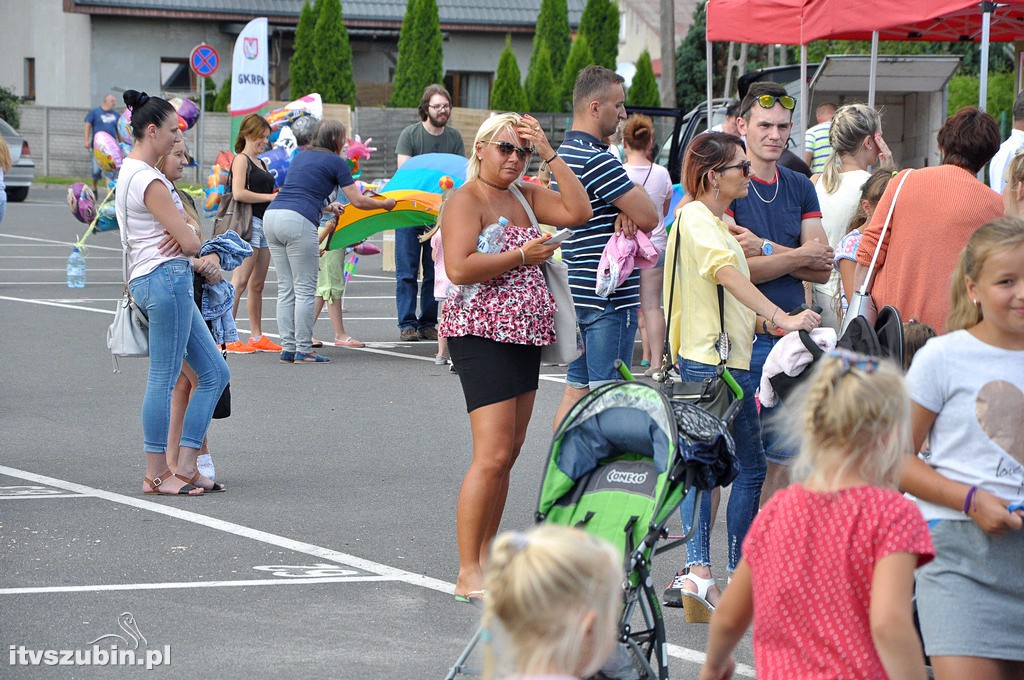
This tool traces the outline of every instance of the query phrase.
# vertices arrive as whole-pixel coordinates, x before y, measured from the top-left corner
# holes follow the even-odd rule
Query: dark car
[[[3,182],[6,186],[7,199],[11,202],[20,202],[25,200],[34,178],[35,170],[35,164],[31,156],[28,142],[7,122],[0,118],[0,133],[9,148],[13,163],[12,167],[4,174]]]

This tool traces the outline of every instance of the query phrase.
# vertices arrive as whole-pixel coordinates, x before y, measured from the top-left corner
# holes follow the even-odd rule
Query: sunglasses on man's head
[[[510,156],[514,151],[518,156],[520,160],[525,160],[534,153],[532,148],[517,146],[507,141],[494,141],[492,140],[487,143],[497,145],[499,151],[505,156]]]
[[[764,109],[771,109],[777,102],[782,105],[784,109],[792,111],[795,107],[795,99],[788,95],[776,96],[768,94],[764,94],[759,96],[752,100],[744,110],[744,113],[751,108],[755,102]]]
[[[744,177],[749,177],[751,169],[751,163],[749,160],[745,160],[739,163],[720,167],[715,169],[717,172],[721,173],[730,169],[739,168]]]

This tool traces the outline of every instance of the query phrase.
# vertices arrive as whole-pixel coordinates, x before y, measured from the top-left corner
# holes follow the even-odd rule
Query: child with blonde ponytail
[[[904,453],[910,448],[909,399],[899,366],[839,349],[821,358],[789,413],[799,413],[799,428],[792,434],[800,449],[793,468],[794,484],[776,493],[757,515],[743,544],[743,556],[713,616],[701,680],[731,678],[735,665],[731,653],[752,622],[755,663],[758,680],[809,677],[925,679],[926,675],[920,643],[914,628],[911,602],[914,569],[930,560],[934,552],[921,512],[894,488]]]
[[[623,604],[623,559],[609,543],[576,529],[545,524],[526,532],[507,532],[497,537],[492,546],[486,574],[482,640],[487,644],[484,677],[488,680],[500,678],[559,680],[575,680],[593,675],[610,655],[617,637],[617,620]]]
[[[952,287],[952,308],[946,322],[947,334],[929,340],[915,357],[908,373],[914,443],[918,448],[926,436],[930,445],[929,459],[909,458],[900,486],[917,497],[920,509],[929,522],[937,560],[917,573],[917,596],[922,636],[938,680],[1024,677],[1024,581],[1019,574],[1024,560],[1024,513],[1019,508],[1024,495],[1024,423],[1021,418],[1024,401],[1024,219],[1004,217],[985,224],[970,236],[955,269]]]

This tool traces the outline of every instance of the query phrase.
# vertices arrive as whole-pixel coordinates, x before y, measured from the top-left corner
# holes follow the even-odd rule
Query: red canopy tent
[[[825,39],[852,40],[872,40],[872,64],[877,58],[878,40],[917,41],[968,41],[981,43],[980,107],[984,109],[987,93],[988,43],[1024,40],[1024,0],[1007,0],[999,3],[974,0],[928,0],[924,2],[901,0],[763,0],[709,0],[706,7],[707,20],[706,27],[709,101],[711,97],[711,41],[732,41],[756,44],[777,44],[800,45],[802,49],[802,120],[806,120],[806,44],[814,40]],[[874,69],[869,92],[873,93]]]

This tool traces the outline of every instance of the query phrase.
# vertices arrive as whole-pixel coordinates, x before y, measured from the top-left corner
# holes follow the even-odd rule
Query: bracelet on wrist
[[[553,153],[552,157],[548,159],[542,159],[548,165],[556,159],[559,158],[559,157],[556,151],[555,153]]]
[[[521,265],[525,265],[526,263],[525,252],[521,246],[518,250],[519,250],[521,257]]]
[[[777,305],[769,321],[772,325],[777,327],[777,326],[774,320],[776,315],[779,310],[780,309]]]
[[[964,503],[963,508],[963,513],[968,516],[970,512],[975,507],[973,503],[974,496],[978,489],[978,486],[972,486],[967,493]]]

